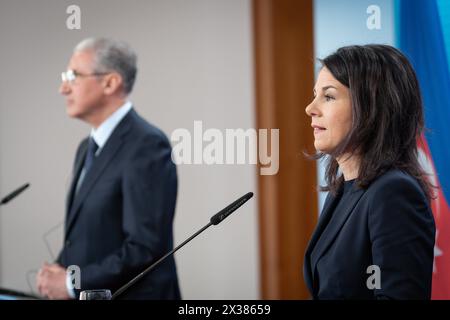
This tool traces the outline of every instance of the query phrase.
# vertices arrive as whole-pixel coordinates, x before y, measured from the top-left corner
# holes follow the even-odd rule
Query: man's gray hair
[[[124,42],[106,38],[89,38],[84,40],[83,40],[75,47],[74,52],[85,51],[92,51],[94,55],[94,72],[101,73],[114,71],[120,74],[123,80],[124,92],[128,95],[132,90],[135,80],[137,72],[137,66],[136,68],[137,59],[136,55],[129,45]]]

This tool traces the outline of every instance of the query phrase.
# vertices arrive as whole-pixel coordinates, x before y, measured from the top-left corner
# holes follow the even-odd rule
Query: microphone
[[[27,183],[25,184],[14,191],[12,192],[1,200],[0,205],[3,205],[7,203],[17,196],[30,186],[30,185],[31,184]]]
[[[251,198],[253,197],[253,192],[249,192],[226,207],[210,218],[210,222],[186,240],[175,248],[166,254],[130,281],[126,284],[120,288],[112,295],[111,300],[115,299],[132,286],[153,269],[168,257],[175,253],[179,249],[189,242],[205,230],[212,225],[217,225],[230,215]]]

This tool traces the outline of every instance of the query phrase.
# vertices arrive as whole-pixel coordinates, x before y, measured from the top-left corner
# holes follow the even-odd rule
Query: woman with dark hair
[[[314,90],[314,99],[306,108],[306,113],[311,117],[314,130],[314,146],[318,152],[315,158],[327,157],[326,178],[327,185],[321,189],[329,192],[316,229],[311,239],[305,255],[304,270],[305,281],[314,299],[430,299],[435,235],[434,219],[429,204],[432,188],[418,162],[417,143],[424,125],[422,101],[418,81],[412,67],[403,54],[393,47],[385,45],[345,46],[324,59]]]

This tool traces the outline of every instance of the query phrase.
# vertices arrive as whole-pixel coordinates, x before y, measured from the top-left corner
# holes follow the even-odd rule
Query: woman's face
[[[314,99],[305,109],[307,115],[311,117],[311,125],[314,129],[314,145],[317,150],[328,154],[332,152],[350,131],[352,120],[352,114],[350,93],[348,88],[335,79],[329,70],[324,66],[320,72],[314,90]]]

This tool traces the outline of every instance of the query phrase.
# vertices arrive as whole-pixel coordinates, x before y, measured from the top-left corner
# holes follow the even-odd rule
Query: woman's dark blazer
[[[304,263],[304,279],[313,299],[430,299],[434,256],[435,228],[434,219],[427,199],[417,180],[400,170],[391,170],[379,177],[365,190],[359,189],[354,183],[350,192],[345,198],[338,211],[334,210],[340,196],[328,195],[316,229],[307,248]],[[327,227],[331,215],[337,215],[331,224]]]

